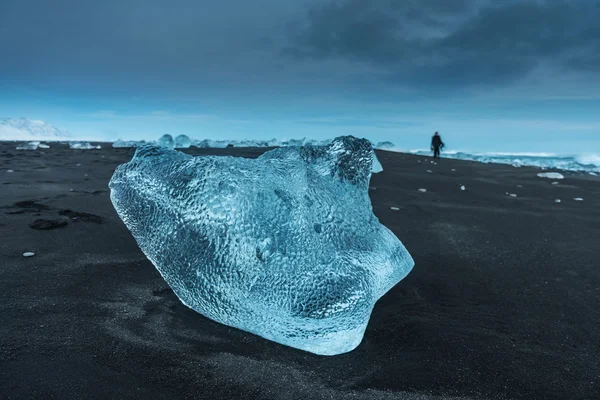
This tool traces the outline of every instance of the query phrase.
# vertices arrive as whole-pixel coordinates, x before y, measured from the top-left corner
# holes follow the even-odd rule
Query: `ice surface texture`
[[[184,304],[207,317],[221,323],[251,332],[276,342],[322,355],[335,355],[353,350],[361,341],[375,302],[409,273],[415,263],[399,239],[374,216],[368,192],[374,153],[370,141],[342,136],[325,147],[299,147],[274,149],[255,159],[224,156],[193,157],[177,151],[154,145],[139,147],[131,161],[118,167],[109,183],[113,205],[143,251]]]

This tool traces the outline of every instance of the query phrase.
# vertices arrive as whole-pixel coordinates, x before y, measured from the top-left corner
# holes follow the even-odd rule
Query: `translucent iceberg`
[[[159,138],[158,143],[161,146],[172,149],[174,148],[175,144],[173,137],[169,134],[166,134]]]
[[[187,136],[182,134],[183,135],[178,135],[174,140],[174,147],[177,148],[188,148],[190,147],[192,143],[191,139]]]
[[[143,251],[185,305],[215,321],[247,331],[279,343],[323,355],[334,355],[350,351],[360,344],[375,302],[411,271],[414,261],[399,239],[374,216],[368,192],[374,152],[369,141],[351,137],[336,138],[328,147],[275,148],[256,159],[220,156],[193,157],[177,151],[151,145],[139,147],[132,160],[118,167],[109,184],[113,205]]]

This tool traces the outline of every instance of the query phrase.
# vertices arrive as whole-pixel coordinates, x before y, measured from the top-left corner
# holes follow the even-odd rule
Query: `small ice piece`
[[[457,170],[455,169],[451,169],[452,172],[455,172]]]
[[[517,187],[521,188],[524,186],[522,185],[517,185]]]
[[[461,185],[460,188],[461,191],[465,191],[466,189],[467,188],[463,185]]]
[[[75,190],[73,189],[69,189],[70,192],[73,192]]]
[[[179,149],[180,148],[188,148],[190,147],[192,143],[191,139],[187,136],[183,134],[179,134],[174,140],[174,147]]]
[[[79,163],[75,165],[78,166],[78,167],[82,165],[83,164],[81,164]]]
[[[13,173],[15,171],[11,169],[9,169],[5,172],[9,173]]]
[[[16,147],[17,150],[36,150],[39,146],[40,142],[38,141],[34,141],[27,143]]]
[[[383,171],[383,168],[377,157],[375,153],[373,153],[372,169],[372,173],[379,173]]]
[[[598,176],[598,174],[594,172],[589,172],[589,175],[596,176]]]
[[[400,209],[397,207],[391,207],[390,206],[391,210],[397,211]]]
[[[561,203],[561,200],[560,199],[556,199],[555,202],[556,203]]]
[[[33,252],[24,252],[22,255],[25,257],[31,257],[35,255],[35,253]]]
[[[173,138],[170,134],[165,134],[158,140],[158,144],[163,147],[170,148],[168,149],[173,149],[175,145],[175,142]]]
[[[579,198],[574,198],[575,201],[582,201],[585,199],[581,198],[577,197]]]
[[[183,304],[215,321],[250,332],[279,343],[322,355],[335,355],[353,350],[361,342],[375,302],[407,275],[414,266],[414,261],[399,239],[377,219],[373,212],[368,190],[371,177],[373,150],[369,140],[346,136],[335,139],[329,146],[283,147],[266,152],[256,159],[226,156],[192,156],[160,146],[146,145],[138,148],[131,161],[117,168],[109,183],[111,200],[117,212],[136,240],[140,248],[159,271]]]
[[[38,146],[38,148],[45,149],[51,148],[49,147],[51,146],[42,143],[41,142]]]
[[[564,179],[564,176],[561,174],[557,172],[546,172],[544,173],[538,173],[537,176],[542,178],[555,179],[560,179],[558,180]]]
[[[560,183],[558,182],[552,182],[552,185],[557,185]]]
[[[434,171],[430,170],[425,171],[428,173],[432,173]]]
[[[517,197],[517,194],[511,193],[508,195],[511,197]]]
[[[418,190],[419,192],[423,192],[423,193],[427,192],[427,190],[423,188],[419,188]]]

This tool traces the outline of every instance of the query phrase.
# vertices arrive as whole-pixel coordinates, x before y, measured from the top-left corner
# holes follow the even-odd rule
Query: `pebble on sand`
[[[419,192],[424,192],[422,193],[427,192],[427,190],[423,188],[418,189]]]
[[[35,255],[35,253],[33,252],[24,252],[22,255],[25,257],[31,257]]]

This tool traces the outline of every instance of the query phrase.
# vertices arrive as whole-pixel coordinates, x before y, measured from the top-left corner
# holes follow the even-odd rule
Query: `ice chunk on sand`
[[[511,197],[517,197],[517,194],[511,193],[507,194]]]
[[[558,182],[552,182],[552,185],[557,185],[560,183]]]
[[[434,171],[430,170],[426,170],[427,173],[431,173]]]
[[[564,179],[564,176],[562,174],[555,172],[547,172],[545,173],[538,173],[537,176],[539,177],[551,179],[560,179],[558,180]]]
[[[374,173],[379,173],[383,171],[383,168],[376,155],[373,152],[372,171]]]
[[[18,150],[36,150],[38,147],[40,143],[39,141],[33,141],[28,143],[20,145],[15,148]]]
[[[46,149],[50,148],[50,146],[42,143],[41,142],[38,146],[38,148],[42,149]]]
[[[390,206],[391,210],[397,211],[400,209],[397,207],[391,207]]]
[[[35,255],[35,253],[33,252],[24,252],[22,255],[25,257],[31,257]]]
[[[598,176],[598,174],[594,172],[589,172],[589,175],[596,176]]]
[[[5,172],[9,173],[13,173],[15,171],[11,169],[9,169]]]
[[[100,149],[101,147],[100,145],[96,146],[93,145],[88,142],[70,142],[69,145],[70,149],[81,149],[85,150],[94,149]]]
[[[463,185],[461,185],[460,188],[461,191],[465,191],[466,189],[467,188]]]
[[[172,149],[173,147],[174,149],[175,143],[173,138],[170,134],[166,134],[159,138],[158,143],[161,146]]]
[[[177,151],[153,145],[139,147],[130,162],[118,167],[109,184],[113,205],[141,248],[184,304],[215,321],[251,332],[273,341],[322,355],[333,355],[353,350],[361,341],[375,302],[410,272],[415,262],[398,238],[374,216],[368,193],[372,167],[373,150],[370,141],[342,136],[325,147],[278,148],[267,152],[256,159],[211,156],[193,157]]]
[[[556,199],[555,202],[556,203],[561,203],[561,200],[560,199]]]
[[[174,141],[174,147],[177,148],[188,148],[191,146],[192,142],[190,138],[188,136],[181,134],[176,137]]]
[[[423,193],[427,192],[427,190],[423,188],[418,189],[419,192],[423,192]]]
[[[574,198],[575,201],[582,201],[585,199],[581,198]]]

